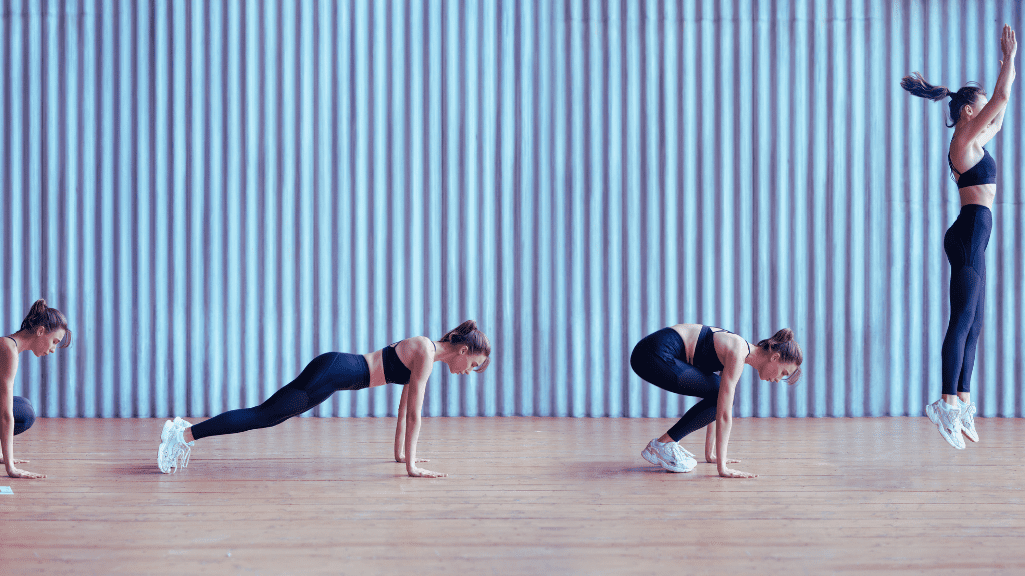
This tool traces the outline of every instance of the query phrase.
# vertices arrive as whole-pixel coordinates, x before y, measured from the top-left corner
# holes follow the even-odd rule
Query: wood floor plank
[[[977,419],[982,441],[958,452],[949,447],[925,418],[830,419],[742,419],[735,422],[730,454],[745,460],[735,467],[760,474],[756,480],[718,478],[713,465],[702,463],[690,474],[669,474],[639,458],[640,449],[673,422],[662,419],[431,418],[425,421],[419,453],[433,460],[424,466],[452,474],[443,480],[412,479],[390,458],[394,419],[294,419],[274,428],[196,442],[190,466],[171,476],[158,473],[154,460],[162,420],[42,419],[17,441],[18,454],[33,461],[23,467],[49,475],[44,481],[1,479],[15,494],[0,496],[0,573],[77,574],[392,574],[402,572],[462,574],[782,573],[1025,573],[1025,420]],[[682,444],[700,454],[703,435]]]

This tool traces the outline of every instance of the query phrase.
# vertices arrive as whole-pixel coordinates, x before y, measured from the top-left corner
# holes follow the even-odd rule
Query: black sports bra
[[[713,331],[707,324],[702,326],[695,344],[693,359],[693,366],[706,373],[720,372],[725,368],[714,349],[714,334],[723,332],[734,334],[733,332],[723,329]],[[750,344],[748,342],[749,356],[751,352]]]
[[[983,158],[968,170],[963,173],[958,173],[954,167],[948,153],[948,164],[951,170],[956,176],[957,185],[959,189],[977,185],[995,184],[997,171],[995,159],[984,149],[984,154]]]
[[[411,372],[405,364],[401,360],[396,352],[395,347],[400,341],[385,347],[382,351],[382,361],[385,380],[388,383],[393,383],[405,385],[409,383],[411,376]]]

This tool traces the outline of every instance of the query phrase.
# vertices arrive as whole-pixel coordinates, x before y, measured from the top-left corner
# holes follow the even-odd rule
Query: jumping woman
[[[337,390],[357,390],[392,383],[404,385],[399,402],[394,451],[395,461],[405,463],[408,476],[437,478],[447,475],[417,467],[416,450],[421,420],[421,412],[426,386],[435,361],[445,362],[452,374],[467,374],[471,371],[482,372],[490,362],[490,343],[473,320],[468,320],[446,334],[438,342],[424,336],[407,338],[374,352],[365,354],[325,353],[312,360],[297,378],[279,390],[259,406],[229,411],[194,425],[180,418],[164,423],[157,459],[159,469],[165,473],[187,466],[192,445],[198,439],[274,426],[323,402]]]
[[[728,468],[726,464],[740,461],[727,459],[727,448],[732,426],[732,408],[735,390],[745,365],[753,366],[761,380],[777,382],[784,378],[793,385],[800,378],[803,354],[790,329],[783,329],[768,339],[759,341],[754,347],[745,339],[729,331],[698,324],[679,324],[658,331],[642,339],[635,347],[631,356],[631,367],[641,378],[669,392],[700,398],[668,432],[650,442],[640,455],[650,462],[672,472],[689,472],[697,465],[693,454],[681,447],[678,442],[687,435],[707,425],[704,457],[708,463],[717,463],[719,476],[731,478],[751,478],[757,475]]]
[[[21,352],[30,351],[39,357],[53,353],[57,347],[65,348],[71,344],[71,332],[68,328],[65,316],[57,309],[47,307],[44,299],[40,299],[33,304],[17,332],[0,339],[0,446],[2,450],[2,461],[10,478],[45,479],[45,475],[16,468],[16,464],[29,463],[29,460],[15,459],[13,437],[26,431],[34,424],[35,416],[31,405],[26,398],[13,395],[13,386],[19,363],[18,357]]]
[[[1003,59],[992,99],[988,99],[983,89],[974,82],[953,93],[945,87],[929,85],[918,72],[902,78],[901,86],[913,95],[934,100],[949,98],[950,127],[955,127],[949,147],[948,163],[960,195],[961,211],[944,236],[944,249],[951,267],[949,296],[950,302],[950,318],[942,346],[942,398],[925,407],[926,414],[937,426],[944,439],[957,449],[965,449],[964,435],[974,442],[979,440],[974,423],[975,406],[970,397],[970,382],[984,317],[985,269],[985,253],[992,227],[992,208],[996,192],[996,160],[983,148],[1001,128],[1015,73],[1013,62],[1016,51],[1015,33],[1006,24],[1000,37]]]

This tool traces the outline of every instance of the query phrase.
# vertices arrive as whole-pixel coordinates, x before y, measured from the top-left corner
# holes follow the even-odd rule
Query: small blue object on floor
[[[11,487],[7,486],[0,486],[0,494],[13,494]]]

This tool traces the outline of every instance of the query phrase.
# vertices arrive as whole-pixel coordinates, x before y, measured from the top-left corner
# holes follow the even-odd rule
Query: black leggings
[[[985,250],[988,244],[992,227],[992,213],[987,207],[973,204],[963,206],[958,217],[947,231],[944,238],[944,248],[951,267],[950,286],[950,319],[942,347],[942,393],[952,395],[958,392],[969,392],[979,336],[982,329],[984,313],[986,272],[985,265]]]
[[[300,414],[323,402],[337,390],[357,390],[369,387],[369,367],[363,355],[331,352],[320,355],[308,364],[297,378],[276,392],[259,406],[229,411],[192,426],[192,432],[195,439],[213,436],[242,432],[254,429],[274,426],[292,417]]]
[[[671,328],[664,328],[642,339],[635,347],[631,356],[631,367],[643,379],[665,390],[673,393],[701,398],[699,402],[689,409],[677,423],[667,433],[674,441],[678,441],[687,435],[710,424],[715,418],[720,382],[720,378],[717,374],[703,372],[685,361],[686,355],[684,344],[679,334]]]
[[[32,406],[28,400],[19,396],[14,396],[13,401],[13,411],[14,425],[13,434],[18,435],[26,431],[34,424],[35,416]]]

